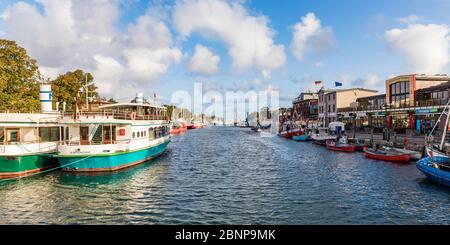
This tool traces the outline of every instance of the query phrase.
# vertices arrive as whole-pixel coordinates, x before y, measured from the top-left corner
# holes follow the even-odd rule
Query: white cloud
[[[404,68],[406,72],[417,73],[437,73],[445,71],[450,60],[450,44],[449,27],[446,25],[428,24],[430,25],[412,24],[403,29],[396,28],[386,31],[384,35],[384,39],[389,49],[395,54],[399,55],[404,60]]]
[[[80,68],[93,73],[95,78],[101,83],[100,92],[109,96],[120,93],[123,87],[140,89],[166,72],[170,66],[180,61],[182,56],[181,50],[173,45],[171,33],[164,22],[151,14],[150,10],[140,17],[124,31],[118,29],[115,24],[119,19],[119,7],[122,0],[35,0],[43,9],[39,11],[35,4],[20,2],[9,5],[1,15],[5,38],[16,40],[20,45],[24,46],[32,57],[38,60],[42,73],[52,78],[61,73]]]
[[[216,55],[206,47],[202,45],[196,45],[194,55],[190,58],[188,68],[193,72],[209,75],[217,74],[219,71],[219,67],[218,67],[220,60],[220,56]]]
[[[401,22],[399,23],[410,24],[414,24],[418,22],[418,21],[422,18],[416,15],[408,15],[410,16],[401,17],[396,19],[396,21]]]
[[[184,39],[193,33],[198,33],[202,36],[220,41],[227,45],[229,54],[232,59],[233,67],[239,70],[244,70],[252,68],[260,69],[267,78],[271,70],[282,67],[285,63],[286,59],[284,51],[284,46],[275,44],[273,40],[274,32],[268,25],[268,19],[264,16],[254,16],[250,15],[243,5],[238,1],[230,3],[225,1],[217,0],[180,0],[175,5],[173,15],[173,20],[174,26]]]
[[[306,53],[311,52],[318,52],[326,50],[335,47],[335,41],[332,27],[328,26],[323,27],[320,20],[316,17],[314,13],[308,13],[306,16],[302,17],[300,22],[296,23],[293,28],[293,37],[291,45],[294,54],[299,60],[303,60]]]

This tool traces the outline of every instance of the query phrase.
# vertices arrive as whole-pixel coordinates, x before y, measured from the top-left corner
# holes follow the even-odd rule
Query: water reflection
[[[429,183],[413,164],[401,165],[367,159],[361,154],[332,153],[323,147],[307,143],[290,141],[278,137],[264,138],[247,129],[213,127],[188,132],[173,139],[166,154],[145,164],[111,174],[92,175],[57,172],[0,184],[0,224],[7,224],[277,224],[414,224],[418,223],[449,224],[450,193],[448,189]]]

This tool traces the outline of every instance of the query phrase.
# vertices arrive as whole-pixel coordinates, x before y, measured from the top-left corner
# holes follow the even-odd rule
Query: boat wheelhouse
[[[63,170],[67,171],[88,172],[111,171],[117,170],[139,164],[158,156],[164,152],[170,141],[170,125],[167,117],[166,108],[146,103],[119,103],[99,107],[99,111],[91,112],[81,112],[64,115],[62,122],[64,128],[66,137],[58,147],[58,158]]]
[[[64,133],[58,123],[60,117],[59,114],[18,113],[4,112],[0,114],[0,178],[13,178],[27,175],[57,166],[58,162],[52,155],[56,153],[57,147],[62,138]]]

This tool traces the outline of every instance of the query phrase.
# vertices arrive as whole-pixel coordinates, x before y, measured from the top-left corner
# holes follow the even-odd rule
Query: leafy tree
[[[69,104],[69,105],[75,102],[77,95],[79,95],[82,103],[85,103],[86,93],[85,86],[86,88],[86,79],[87,81],[88,93],[88,97],[93,98],[98,98],[99,96],[97,90],[98,88],[93,81],[94,79],[92,75],[81,70],[77,68],[77,70],[60,75],[54,80],[52,82],[53,100],[56,102],[65,102]]]
[[[38,67],[36,60],[29,57],[26,50],[18,45],[15,41],[0,39],[0,110],[18,110],[23,112],[38,111],[40,107],[39,100],[39,83],[42,79]]]

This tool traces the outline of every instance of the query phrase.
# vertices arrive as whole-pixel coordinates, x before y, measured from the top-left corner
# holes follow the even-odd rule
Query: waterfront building
[[[341,108],[337,111],[341,121],[345,122],[348,127],[355,125],[358,130],[373,129],[378,132],[385,128],[391,129],[397,133],[416,134],[424,134],[428,133],[436,122],[438,118],[449,98],[450,82],[450,77],[446,75],[413,75],[402,75],[391,78],[386,81],[386,94],[359,98],[347,108]]]
[[[308,93],[301,93],[298,97],[294,99],[293,103],[292,112],[292,117],[295,122],[302,125],[306,125],[316,122],[318,118],[318,94],[316,93],[306,92]]]
[[[360,88],[338,89],[327,90],[322,88],[318,93],[318,118],[322,125],[327,127],[330,122],[338,121],[338,110],[345,108],[349,108],[353,102],[356,102],[356,99],[363,97],[372,96],[377,94],[377,91],[368,89]]]
[[[430,75],[420,74],[412,74],[410,75],[402,75],[391,78],[386,81],[386,98],[388,110],[388,114],[386,119],[387,127],[392,129],[400,133],[404,133],[414,130],[420,132],[425,130],[421,120],[425,117],[433,117],[444,107],[445,103],[443,102],[448,94],[440,93],[437,91],[446,88],[436,86],[446,83],[450,81],[450,77],[444,74]],[[433,101],[433,97],[428,99],[422,95],[428,91],[435,91],[435,94],[431,93],[431,96],[437,96]],[[434,89],[426,90],[433,87],[436,87]],[[418,94],[422,94],[419,99]],[[424,124],[428,124],[427,119]]]
[[[386,112],[385,114],[386,94],[381,94],[377,95],[358,98],[357,97],[356,102],[351,103],[351,106],[346,108],[338,108],[338,116],[339,120],[345,123],[347,129],[353,128],[353,125],[357,129],[361,131],[368,129],[374,128],[376,132],[381,132],[386,125]]]

